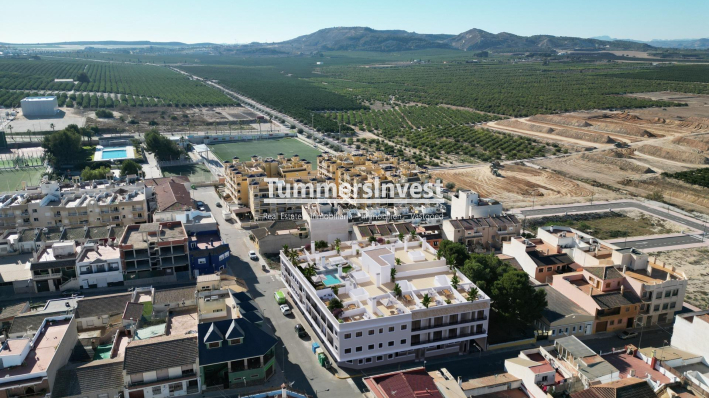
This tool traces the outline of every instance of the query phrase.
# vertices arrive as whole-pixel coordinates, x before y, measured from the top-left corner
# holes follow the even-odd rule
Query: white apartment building
[[[293,264],[287,255],[281,252],[282,275],[293,301],[314,329],[322,345],[340,367],[363,368],[414,360],[418,361],[435,356],[467,353],[473,344],[486,348],[490,299],[459,271],[452,271],[443,259],[437,259],[436,252],[426,241],[418,238],[412,241],[407,237],[402,241],[384,245],[354,241],[340,243],[340,251],[308,252],[298,248],[298,264]],[[311,277],[312,283],[305,277],[301,269],[315,263],[315,275]],[[344,305],[342,309],[328,310],[328,303],[336,298]],[[479,293],[469,302],[469,291],[474,288]]]
[[[126,225],[147,222],[147,205],[144,184],[118,186],[112,183],[101,185],[74,186],[62,187],[57,181],[40,185],[40,190],[28,190],[15,193],[0,195],[0,229],[60,227],[79,226]]]
[[[494,199],[484,198],[480,198],[479,194],[470,190],[461,190],[451,196],[451,219],[480,218],[499,216],[502,214],[503,207],[501,203]]]
[[[76,262],[78,283],[81,288],[99,288],[111,286],[114,284],[122,284],[124,279],[121,264],[119,249],[115,247],[90,241],[80,247]]]

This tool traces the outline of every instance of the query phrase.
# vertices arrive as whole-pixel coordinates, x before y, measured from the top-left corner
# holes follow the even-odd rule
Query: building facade
[[[310,252],[300,251],[296,265],[286,254],[280,253],[284,280],[295,304],[314,329],[322,345],[340,367],[363,368],[423,359],[433,356],[463,354],[469,352],[473,344],[486,348],[490,299],[460,272],[450,270],[444,259],[437,259],[435,250],[423,240],[410,241],[407,237],[404,242],[382,245],[366,242],[342,242],[340,251]],[[315,264],[315,275],[306,277],[300,269],[308,264]],[[330,305],[331,300],[343,304],[341,309]],[[325,286],[315,288],[320,283]]]

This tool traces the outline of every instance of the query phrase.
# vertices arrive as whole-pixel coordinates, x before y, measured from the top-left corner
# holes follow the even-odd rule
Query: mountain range
[[[247,47],[266,47],[286,52],[311,53],[321,51],[380,51],[384,52],[438,48],[455,49],[466,51],[480,51],[484,50],[503,51],[535,51],[580,49],[587,50],[650,50],[651,46],[641,43],[626,41],[617,41],[609,42],[601,40],[572,37],[560,37],[549,35],[520,36],[505,32],[496,34],[473,28],[457,35],[439,34],[423,34],[399,30],[377,30],[366,27],[333,27],[319,30],[313,33],[278,43],[250,43]]]
[[[446,34],[424,34],[399,30],[377,30],[366,27],[334,27],[319,30],[313,33],[280,42],[270,43],[255,43],[235,45],[241,52],[248,53],[278,54],[297,53],[312,53],[324,51],[373,51],[386,52],[431,49],[447,49],[467,51],[526,52],[558,50],[602,50],[647,51],[658,48],[709,49],[709,39],[665,40],[656,40],[645,42],[634,40],[620,40],[605,36],[586,38],[545,35],[522,36],[504,32],[496,34],[474,28],[456,35]],[[40,43],[48,45],[121,46],[192,47],[220,45],[212,43],[157,42],[145,41],[74,41],[70,42]],[[6,43],[0,43],[0,45],[13,45]]]
[[[697,39],[685,39],[663,40],[656,39],[648,41],[644,41],[629,39],[623,39],[623,41],[628,41],[647,44],[654,47],[665,48],[688,49],[709,49],[709,38],[701,38]],[[609,42],[620,40],[606,35],[594,37],[591,39],[596,39],[604,41],[611,41]]]

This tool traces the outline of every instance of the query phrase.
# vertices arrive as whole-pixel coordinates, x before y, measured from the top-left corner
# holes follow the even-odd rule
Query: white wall
[[[709,357],[709,331],[709,323],[695,315],[691,323],[685,318],[677,316],[675,320],[671,342],[672,346],[684,351],[700,355],[704,357]]]

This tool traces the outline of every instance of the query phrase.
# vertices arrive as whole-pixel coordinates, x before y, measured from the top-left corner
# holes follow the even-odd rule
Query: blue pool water
[[[323,281],[323,284],[328,287],[342,283],[342,282],[336,275],[332,274],[328,274]]]
[[[107,159],[126,158],[127,156],[127,150],[125,149],[107,149],[109,150],[104,149],[102,152],[102,159]]]

